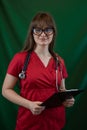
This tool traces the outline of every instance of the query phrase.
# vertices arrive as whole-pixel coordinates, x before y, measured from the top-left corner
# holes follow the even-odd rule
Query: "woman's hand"
[[[46,108],[44,106],[40,106],[40,104],[43,102],[36,101],[32,102],[34,101],[30,101],[29,108],[33,115],[37,115],[41,114],[41,112]]]
[[[16,78],[16,77],[9,74],[6,74],[6,76],[3,84],[2,91],[2,95],[5,97],[10,101],[14,103],[24,107],[28,109],[31,109],[29,110],[33,113],[31,114],[37,115],[41,113],[45,108],[44,106],[40,106],[40,104],[43,102],[35,102],[29,101],[29,100],[24,98],[15,92],[14,89],[13,89],[18,80],[18,78]]]
[[[63,103],[64,106],[66,107],[70,107],[74,105],[75,99],[73,97],[69,99],[66,99]]]

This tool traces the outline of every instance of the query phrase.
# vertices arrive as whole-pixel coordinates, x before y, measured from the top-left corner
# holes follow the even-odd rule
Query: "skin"
[[[24,107],[28,109],[32,112],[33,115],[37,115],[41,113],[45,108],[44,106],[40,106],[40,104],[43,102],[37,101],[31,101],[24,98],[18,94],[14,91],[14,87],[16,84],[18,80],[19,79],[9,74],[6,74],[2,88],[2,95],[10,101],[16,104]],[[53,35],[52,33],[48,38],[44,33],[44,32],[39,36],[38,36],[34,34],[33,35],[34,39],[36,43],[36,47],[35,50],[34,50],[43,63],[45,67],[47,66],[50,59],[52,57],[48,50],[48,47],[51,41],[52,41]],[[67,100],[63,102],[63,104],[65,107],[69,107],[73,106],[74,102],[74,98],[72,97],[71,99],[67,99]],[[66,90],[65,87],[65,79],[62,79],[60,89],[60,91],[64,91]]]

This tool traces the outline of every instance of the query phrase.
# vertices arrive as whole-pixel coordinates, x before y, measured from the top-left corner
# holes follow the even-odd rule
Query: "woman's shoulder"
[[[24,51],[22,52],[18,52],[14,54],[13,59],[20,60],[26,59],[25,58],[28,52]]]
[[[18,57],[22,57],[22,58],[26,56],[28,52],[26,51],[22,51],[24,52],[19,52],[15,53],[14,57],[15,56]]]
[[[14,76],[18,77],[19,72],[21,71],[24,63],[25,58],[27,54],[27,52],[19,52],[15,53],[13,57],[8,66],[7,73],[12,74]]]
[[[63,57],[62,57],[57,53],[55,53],[56,57],[58,58],[59,62],[64,63],[64,61]]]
[[[19,52],[15,53],[12,59],[10,60],[13,62],[19,63],[23,63],[28,52],[24,51],[23,52]]]

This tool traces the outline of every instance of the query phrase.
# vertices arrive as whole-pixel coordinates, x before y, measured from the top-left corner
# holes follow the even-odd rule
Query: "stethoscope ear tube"
[[[58,62],[58,57],[56,57],[56,88],[58,92],[59,87],[58,86],[58,66],[59,60]]]

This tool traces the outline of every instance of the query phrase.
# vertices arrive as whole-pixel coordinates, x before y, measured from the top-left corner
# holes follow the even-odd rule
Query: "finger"
[[[76,100],[73,98],[69,99],[66,99],[67,102],[74,102]]]
[[[74,102],[64,102],[63,105],[67,107],[73,106],[74,104]]]
[[[44,107],[38,107],[33,109],[36,111],[42,111],[46,108]]]
[[[41,108],[43,109],[38,109],[34,108],[33,110],[33,114],[37,115],[38,114],[39,114],[45,109]]]
[[[74,101],[70,100],[68,101],[67,101],[64,103],[73,105],[74,103]]]
[[[40,111],[37,111],[33,112],[33,115],[38,115],[42,112]]]

